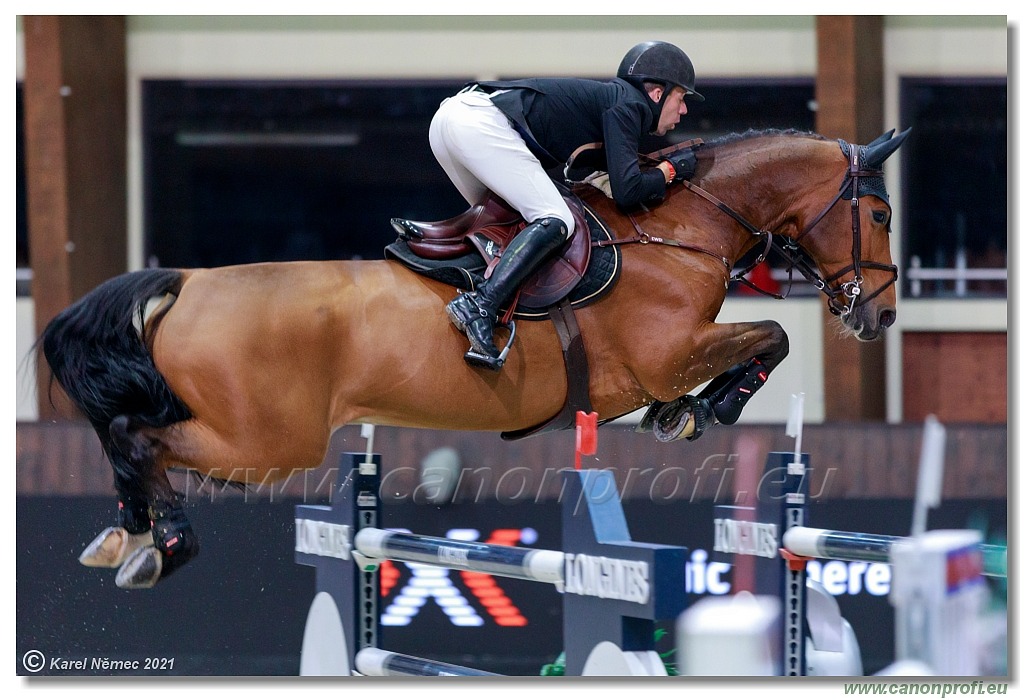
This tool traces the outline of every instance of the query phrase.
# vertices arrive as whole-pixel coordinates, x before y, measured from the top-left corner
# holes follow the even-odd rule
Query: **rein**
[[[727,274],[732,270],[732,262],[725,257],[701,247],[683,243],[679,241],[653,236],[644,231],[632,213],[628,213],[628,217],[637,235],[627,238],[604,240],[599,241],[595,244],[601,247],[638,243],[645,245],[651,243],[670,246],[709,256],[721,262],[725,267]],[[703,144],[702,139],[691,139],[647,155],[641,154],[641,159],[647,162],[656,163],[668,155],[683,149],[699,147]],[[732,278],[724,282],[727,289]],[[690,185],[689,181],[684,181],[684,185]]]
[[[896,281],[899,269],[894,265],[861,260],[861,231],[859,215],[860,178],[883,176],[882,170],[863,167],[861,161],[861,147],[839,140],[840,146],[849,161],[848,168],[838,192],[819,214],[796,236],[791,238],[754,225],[717,197],[687,179],[682,184],[685,188],[707,201],[731,218],[752,235],[764,241],[764,247],[752,263],[739,272],[731,273],[725,283],[739,282],[764,295],[777,299],[785,299],[791,289],[794,269],[799,271],[803,277],[828,298],[828,308],[832,314],[847,318],[858,302],[867,303]],[[852,243],[852,263],[825,279],[805,258],[799,242],[812,231],[840,200],[851,185]],[[789,277],[789,285],[785,293],[779,294],[762,289],[745,277],[774,249],[786,260]],[[631,213],[629,219],[637,233],[634,237],[598,242],[602,246],[635,243],[652,243],[668,245],[710,256],[722,262],[730,273],[733,264],[726,258],[703,248],[646,234]],[[860,300],[863,268],[888,271],[892,275],[889,280],[864,299]],[[701,144],[700,140],[696,139],[644,156],[645,160],[655,162],[672,152]],[[852,270],[854,279],[841,284],[832,284]],[[846,305],[841,302],[840,296],[849,301]],[[776,237],[782,240],[783,244],[776,242]]]
[[[627,238],[621,238],[606,240],[601,240],[594,243],[599,247],[604,247],[637,243],[645,245],[651,243],[670,246],[703,254],[714,258],[723,264],[727,272],[732,268],[731,262],[725,257],[700,247],[687,244],[671,239],[666,239],[648,234],[641,227],[639,223],[632,214],[627,215],[638,235]],[[728,287],[729,279],[725,285]]]

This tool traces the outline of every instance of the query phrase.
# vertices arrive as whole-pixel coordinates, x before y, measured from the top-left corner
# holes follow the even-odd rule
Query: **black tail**
[[[115,471],[115,481],[133,491],[141,488],[147,476],[148,467],[126,453],[120,441],[111,439],[111,423],[118,417],[126,417],[133,426],[162,427],[190,418],[190,411],[174,394],[156,367],[136,325],[141,323],[146,302],[152,297],[181,291],[182,274],[175,270],[152,269],[124,274],[105,282],[61,313],[47,325],[40,339],[44,354],[55,379],[92,424]]]

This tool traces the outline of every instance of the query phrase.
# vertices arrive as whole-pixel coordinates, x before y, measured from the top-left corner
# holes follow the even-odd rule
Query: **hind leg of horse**
[[[136,550],[119,569],[116,580],[120,588],[148,588],[165,578],[195,557],[199,551],[199,541],[184,511],[180,496],[173,490],[164,470],[156,470],[152,476],[152,487],[148,509],[151,526],[151,543]]]
[[[135,451],[137,462],[146,462],[147,468],[144,487],[149,519],[152,524],[152,541],[132,554],[117,573],[117,584],[124,588],[147,588],[171,574],[198,554],[199,542],[182,507],[181,499],[170,483],[165,469],[172,466],[185,467],[216,478],[241,483],[255,484],[276,481],[287,476],[294,470],[318,466],[327,452],[330,430],[313,428],[304,433],[293,432],[289,441],[275,439],[275,433],[226,437],[198,419],[192,419],[163,428],[137,426],[112,424],[112,434],[120,428],[121,440]],[[254,465],[247,467],[232,467],[228,465]]]
[[[690,440],[698,439],[707,428],[716,423],[731,424],[736,422],[747,402],[765,382],[771,372],[789,353],[788,337],[779,324],[773,321],[727,324],[712,324],[695,344],[701,351],[692,355],[685,376],[703,381],[710,375],[711,380],[698,396],[685,395],[669,402],[654,402],[640,424],[640,431],[653,430],[660,441],[670,441],[684,437]]]
[[[115,580],[121,588],[149,588],[198,555],[199,543],[183,510],[180,497],[174,490],[164,470],[157,463],[157,452],[161,445],[155,434],[160,430],[137,425],[128,416],[120,416],[111,422],[110,435],[112,446],[128,458],[137,471],[138,479],[114,478],[119,495],[119,523],[126,542],[122,550],[125,555]],[[118,536],[106,538],[116,544]]]
[[[138,486],[115,474],[115,486],[118,496],[118,508],[117,525],[105,529],[84,549],[79,558],[81,564],[92,567],[118,568],[137,550],[152,543],[151,527],[148,502]]]

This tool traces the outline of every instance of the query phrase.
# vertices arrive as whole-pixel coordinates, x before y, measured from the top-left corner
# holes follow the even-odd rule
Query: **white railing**
[[[31,284],[33,277],[33,272],[31,268],[26,268],[18,267],[16,270],[16,282],[17,296],[31,296]]]
[[[922,296],[922,281],[954,281],[954,294],[958,297],[966,297],[968,282],[975,281],[1007,281],[1007,268],[968,268],[966,264],[966,256],[961,249],[957,254],[954,268],[922,268],[920,256],[911,256],[910,265],[906,273],[907,277],[911,282],[911,297],[918,297]]]

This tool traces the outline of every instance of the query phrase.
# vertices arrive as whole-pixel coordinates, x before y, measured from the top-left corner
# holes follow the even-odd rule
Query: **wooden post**
[[[56,314],[104,280],[127,270],[127,157],[125,41],[125,17],[115,16],[25,16],[23,20],[25,51],[24,101],[29,234],[36,330],[38,334]],[[48,399],[49,372],[42,362],[38,372],[40,419],[72,416],[69,403],[54,390],[55,408]]]
[[[816,129],[822,135],[860,144],[868,143],[886,130],[883,123],[883,18],[879,16],[818,16],[816,21],[818,68],[816,87],[817,110]],[[884,420],[886,416],[886,397],[885,340],[865,343],[841,334],[835,318],[823,304],[824,330],[824,398],[826,420]]]

